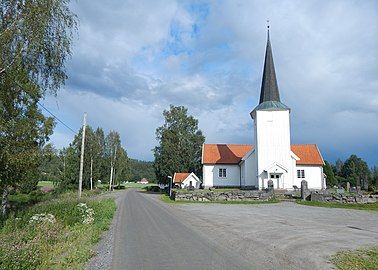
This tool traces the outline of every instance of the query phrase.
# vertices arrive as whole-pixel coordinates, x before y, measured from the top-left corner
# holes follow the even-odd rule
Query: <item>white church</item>
[[[316,144],[291,144],[290,137],[290,108],[281,103],[276,77],[268,28],[268,35],[259,104],[254,108],[250,114],[254,122],[254,144],[204,144],[202,149],[203,187],[236,187],[262,189],[267,188],[267,183],[271,178],[275,189],[291,189],[301,186],[301,180],[307,180],[309,189],[324,189],[326,185],[323,169],[324,161]]]

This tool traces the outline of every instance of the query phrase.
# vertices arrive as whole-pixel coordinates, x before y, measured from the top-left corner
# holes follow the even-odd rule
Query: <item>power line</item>
[[[77,133],[70,127],[61,120],[49,110],[43,105],[38,101],[36,102],[52,116],[58,121],[71,131],[75,134]]]
[[[75,134],[77,133],[70,127],[61,120],[49,110],[43,105],[38,101],[37,100],[37,104],[38,104],[44,109],[52,116],[58,121],[71,131]],[[23,90],[24,90],[26,94],[28,92],[26,91],[25,91],[23,86],[18,82],[16,81],[15,83]]]

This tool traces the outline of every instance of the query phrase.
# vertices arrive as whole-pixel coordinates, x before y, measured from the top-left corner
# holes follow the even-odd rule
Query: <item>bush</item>
[[[155,185],[151,186],[148,186],[144,187],[145,190],[151,192],[160,192],[161,190],[159,186]]]
[[[110,199],[104,200],[76,199],[76,192],[62,194],[57,198],[40,203],[18,212],[17,215],[8,219],[0,230],[0,269],[73,269],[84,268],[86,262],[93,254],[91,250],[92,245],[100,239],[101,232],[109,227],[116,207],[114,200]],[[24,194],[18,194],[18,198],[25,202],[31,200]],[[78,203],[85,203],[86,207],[78,207]],[[91,222],[85,222],[87,218],[91,218]]]
[[[116,190],[122,190],[126,188],[124,185],[118,185],[113,188]]]

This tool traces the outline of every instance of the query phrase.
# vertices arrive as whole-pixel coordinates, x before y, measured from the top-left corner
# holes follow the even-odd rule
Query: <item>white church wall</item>
[[[291,170],[290,178],[288,174],[285,179],[284,186],[285,189],[293,189],[293,186],[296,185],[297,185],[296,178],[296,159],[292,156],[291,155],[290,166],[290,172]],[[300,187],[300,186],[301,185],[297,186]]]
[[[257,176],[257,170],[256,163],[255,159],[256,159],[255,151],[254,151],[247,157],[246,158],[244,162],[245,164],[245,174],[244,172],[245,177],[244,186],[248,186],[249,187],[253,186],[257,188],[258,187]]]
[[[301,182],[302,180],[306,180],[308,184],[308,188],[311,189],[322,189],[323,175],[323,171],[322,166],[318,166],[312,165],[314,166],[308,165],[298,165],[296,166],[295,177],[295,185],[300,188],[301,186]],[[304,170],[305,174],[305,178],[298,178],[297,175],[297,170]]]
[[[240,169],[239,165],[231,165],[227,164],[223,165],[221,164],[218,164],[214,165],[204,165],[203,168],[203,185],[206,187],[220,186],[223,187],[239,187],[241,178],[240,177]],[[226,169],[226,177],[219,177],[219,169]]]
[[[284,176],[287,183],[291,183],[290,179],[293,179],[292,163],[290,144],[290,133],[289,110],[285,110],[283,111],[256,111],[254,119],[255,121],[256,147],[257,159],[255,163],[257,167],[257,171],[259,178],[259,188],[263,188],[263,183],[266,183],[267,175],[264,171],[275,163],[277,163],[284,167],[288,170],[287,174]]]
[[[214,165],[203,165],[203,186],[206,187],[212,187],[213,185],[213,173]]]
[[[246,166],[245,161],[241,161],[240,165],[239,163],[240,167],[241,173],[240,172],[241,178],[240,185],[243,186],[247,185],[245,183],[246,177],[245,172],[246,174]]]

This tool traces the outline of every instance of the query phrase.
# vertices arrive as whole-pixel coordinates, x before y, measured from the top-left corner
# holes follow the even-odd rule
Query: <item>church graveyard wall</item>
[[[274,193],[270,191],[246,190],[223,191],[199,190],[201,191],[185,192],[181,192],[174,191],[172,194],[173,199],[176,201],[259,201],[266,201],[274,199]]]
[[[347,203],[378,203],[378,195],[373,195],[351,194],[344,194],[340,193],[332,194],[323,193],[311,192],[310,199],[311,201],[326,202]]]

